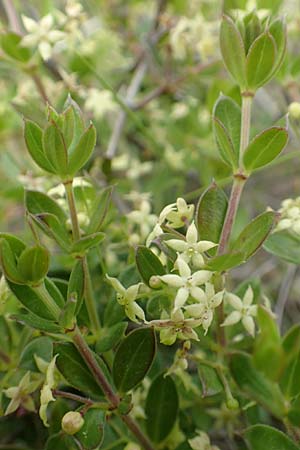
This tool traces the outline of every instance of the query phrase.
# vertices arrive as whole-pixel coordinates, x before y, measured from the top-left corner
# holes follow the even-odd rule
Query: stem
[[[33,288],[37,292],[44,304],[47,308],[53,315],[56,319],[58,319],[60,315],[61,311],[59,307],[52,298],[49,294],[44,284],[45,283],[42,284]]]
[[[74,345],[75,345],[82,357],[88,366],[91,372],[94,376],[96,381],[103,391],[105,396],[109,402],[112,409],[117,409],[120,403],[120,400],[118,396],[114,391],[98,364],[96,358],[84,339],[78,327],[76,326],[72,337]],[[121,417],[124,422],[136,437],[140,443],[141,443],[145,450],[154,450],[151,443],[141,430],[139,426],[130,416],[126,415],[122,415]]]
[[[83,259],[84,282],[85,302],[87,309],[92,328],[94,332],[97,332],[101,327],[97,310],[92,285],[90,273],[87,259],[86,255]]]
[[[287,270],[282,282],[279,292],[279,293],[275,309],[275,313],[277,317],[277,321],[279,329],[281,329],[284,312],[285,308],[288,298],[289,294],[295,275],[297,268],[298,267],[294,264],[288,264]]]
[[[93,293],[92,284],[88,264],[86,255],[83,259],[84,280],[85,302],[93,331],[96,332],[100,329],[100,323],[97,311],[95,299]],[[80,239],[80,230],[78,220],[75,200],[73,188],[72,181],[69,181],[64,183],[67,198],[70,214],[72,226],[73,239],[76,241]]]
[[[221,234],[218,250],[218,255],[221,255],[225,253],[232,231],[242,192],[245,184],[247,180],[247,176],[243,172],[243,158],[244,152],[249,143],[251,116],[252,95],[244,95],[242,98],[241,125],[240,147],[239,152],[239,169],[238,173],[234,174],[234,179],[232,187],[227,211]],[[224,319],[224,306],[222,302],[217,310],[218,312],[218,340],[222,348],[224,348],[226,344],[226,337],[224,328],[220,326]]]
[[[77,214],[74,193],[72,184],[73,180],[72,181],[68,181],[64,183],[69,209],[71,220],[73,237],[74,241],[76,241],[80,239],[80,231]]]

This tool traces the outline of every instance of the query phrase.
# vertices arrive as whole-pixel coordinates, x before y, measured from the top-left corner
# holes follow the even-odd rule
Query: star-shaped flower
[[[119,280],[113,277],[106,276],[110,283],[117,293],[117,300],[120,305],[124,306],[126,315],[131,321],[135,322],[139,322],[138,318],[139,319],[145,322],[145,315],[143,310],[135,301],[138,295],[139,289],[142,283],[135,284],[126,289],[119,281]]]
[[[186,302],[189,296],[193,297],[195,299],[200,302],[205,300],[205,294],[203,290],[199,287],[211,279],[212,273],[211,271],[204,270],[200,270],[192,274],[190,268],[186,262],[180,257],[178,257],[175,264],[179,271],[179,275],[173,274],[169,274],[160,276],[160,278],[163,282],[172,287],[178,288],[174,303],[174,310],[181,308]]]
[[[55,365],[56,359],[58,355],[54,355],[56,356],[52,359],[47,367],[45,381],[40,393],[40,405],[39,414],[45,426],[48,427],[49,425],[47,419],[47,408],[49,403],[55,400],[52,393],[52,389],[55,387],[56,383],[54,374],[55,370]]]
[[[214,309],[218,307],[221,303],[223,299],[224,291],[222,291],[215,293],[215,290],[213,284],[208,282],[209,283],[205,283],[205,298],[201,302],[185,306],[185,310],[190,316],[194,318],[201,319],[203,328],[206,334],[211,324],[213,319]]]
[[[201,320],[198,320],[190,318],[185,318],[183,313],[181,309],[176,309],[178,310],[172,312],[170,318],[165,311],[163,311],[161,320],[154,320],[149,323],[160,329],[160,342],[166,345],[171,345],[175,343],[176,339],[188,340],[191,339],[195,340],[199,340],[197,333],[192,329],[201,325]]]
[[[162,224],[166,219],[169,226],[173,228],[179,228],[183,226],[188,222],[190,222],[193,216],[194,210],[194,205],[188,205],[183,198],[178,198],[176,203],[168,205],[164,208],[160,214],[159,219],[159,223]]]
[[[5,414],[6,415],[10,414],[14,412],[21,406],[27,410],[33,412],[35,411],[35,407],[34,402],[30,394],[34,392],[38,387],[42,381],[40,379],[32,381],[31,376],[29,370],[22,378],[17,386],[11,387],[4,390],[5,395],[11,400],[6,409]]]
[[[65,33],[61,31],[53,29],[54,19],[52,15],[48,14],[39,21],[35,21],[35,20],[26,16],[21,16],[25,27],[29,34],[26,35],[22,40],[22,45],[26,47],[33,47],[37,46],[42,58],[46,60],[50,58],[52,53],[52,48],[55,43],[65,38]]]
[[[235,324],[241,321],[244,327],[249,334],[254,337],[255,333],[255,323],[253,317],[255,317],[257,313],[257,305],[252,305],[253,300],[254,296],[253,291],[251,286],[249,285],[244,295],[242,300],[236,295],[231,293],[227,293],[225,298],[228,302],[234,309],[225,320],[221,326],[230,326]]]
[[[198,232],[196,227],[194,221],[193,221],[187,230],[186,236],[186,240],[176,239],[172,239],[165,241],[167,245],[176,251],[180,253],[180,257],[187,263],[191,263],[194,267],[199,268],[203,267],[205,262],[202,254],[212,248],[218,245],[210,241],[204,240],[198,242]]]

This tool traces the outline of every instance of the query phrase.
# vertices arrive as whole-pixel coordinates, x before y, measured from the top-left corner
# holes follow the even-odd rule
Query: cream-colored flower
[[[176,261],[176,269],[177,267],[180,275],[173,274],[169,274],[160,276],[160,279],[169,286],[173,287],[178,289],[174,302],[174,311],[184,306],[189,297],[190,296],[198,301],[198,302],[205,301],[205,294],[203,290],[199,287],[209,281],[212,275],[211,271],[204,270],[200,270],[192,274],[190,267],[188,265],[182,258],[178,257]]]
[[[194,212],[194,205],[188,205],[183,198],[178,198],[176,203],[171,204],[166,206],[161,212],[159,218],[159,223],[161,224],[165,221],[167,221],[167,225],[173,228],[180,228],[188,223],[192,220]]]
[[[186,240],[176,239],[171,239],[166,241],[166,244],[177,252],[179,252],[182,259],[187,263],[191,263],[194,267],[199,268],[203,267],[205,263],[204,259],[203,254],[210,249],[216,247],[218,244],[206,240],[198,241],[198,232],[196,227],[194,221],[193,221],[187,230],[186,236]]]
[[[55,398],[53,397],[52,390],[55,387],[56,383],[54,375],[56,359],[58,355],[55,355],[49,364],[46,373],[46,377],[45,382],[40,393],[40,405],[39,414],[45,426],[48,427],[49,425],[47,419],[47,408],[49,403],[55,401]]]
[[[148,236],[152,228],[157,220],[157,216],[155,214],[151,214],[151,204],[146,200],[142,200],[139,206],[139,209],[137,209],[128,213],[127,216],[128,221],[139,226],[142,239],[143,241]]]
[[[87,91],[85,103],[85,108],[87,111],[91,111],[95,118],[99,120],[106,116],[107,114],[118,111],[118,107],[117,103],[113,99],[113,97],[111,92],[107,90],[100,90],[95,88],[91,88]]]
[[[300,197],[293,199],[286,199],[282,202],[281,207],[279,210],[280,214],[281,214],[280,219],[274,231],[274,232],[284,230],[288,230],[288,229],[297,234],[300,234]]]
[[[53,46],[58,42],[65,38],[65,33],[59,30],[54,29],[54,17],[50,14],[42,17],[40,21],[36,21],[33,19],[26,16],[22,16],[23,23],[28,33],[22,40],[22,45],[25,47],[37,47],[39,52],[41,56],[44,60],[48,60],[52,56]]]
[[[185,306],[185,311],[192,317],[197,319],[201,319],[201,323],[204,330],[206,334],[212,322],[214,313],[214,309],[218,307],[222,302],[224,294],[224,291],[221,291],[215,294],[215,290],[213,284],[208,282],[209,283],[205,283],[205,296],[201,302]]]
[[[27,410],[33,412],[35,411],[35,405],[33,400],[30,395],[37,389],[41,382],[40,379],[32,381],[30,372],[28,371],[22,378],[17,386],[7,388],[3,390],[4,394],[11,399],[5,411],[5,415],[11,414],[17,410],[21,406]]]
[[[183,340],[199,340],[197,333],[192,329],[197,327],[201,324],[201,320],[194,319],[190,318],[185,318],[182,309],[178,309],[171,313],[171,318],[164,310],[160,320],[154,320],[148,323],[154,326],[158,329],[160,329],[160,342],[166,345],[170,345],[174,344],[177,338]]]
[[[138,318],[139,319],[145,322],[145,315],[143,309],[137,304],[136,300],[142,283],[135,284],[126,289],[119,281],[118,279],[106,275],[106,277],[110,283],[117,293],[117,300],[120,305],[124,306],[125,312],[127,316],[131,321],[135,322],[139,322]]]
[[[215,446],[211,444],[209,436],[205,432],[197,430],[197,434],[198,435],[193,438],[188,440],[188,442],[192,450],[219,450],[219,447]]]
[[[226,293],[225,299],[235,310],[229,314],[221,326],[230,326],[236,324],[241,321],[244,327],[249,334],[254,338],[255,332],[255,323],[253,317],[255,317],[257,313],[257,305],[252,305],[253,300],[254,296],[253,291],[251,286],[249,285],[242,299],[240,299],[237,295],[230,293]]]

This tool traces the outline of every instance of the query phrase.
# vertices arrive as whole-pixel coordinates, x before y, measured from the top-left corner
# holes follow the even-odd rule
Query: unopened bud
[[[154,289],[160,288],[162,283],[159,277],[159,276],[154,275],[150,277],[149,283],[150,287]]]
[[[71,411],[70,411],[63,416],[61,424],[63,431],[70,435],[72,435],[78,432],[82,427],[84,423],[84,419],[83,418],[79,412]]]
[[[235,398],[231,398],[227,400],[226,403],[227,408],[231,410],[235,410],[239,408],[239,403]]]
[[[296,119],[300,119],[300,102],[292,102],[289,106],[289,108],[288,108],[291,118]]]

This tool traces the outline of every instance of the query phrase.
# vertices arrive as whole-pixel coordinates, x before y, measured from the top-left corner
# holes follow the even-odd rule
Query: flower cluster
[[[279,212],[281,216],[276,228],[275,231],[286,230],[290,230],[297,234],[300,234],[300,196],[295,199],[285,199],[282,203]]]

